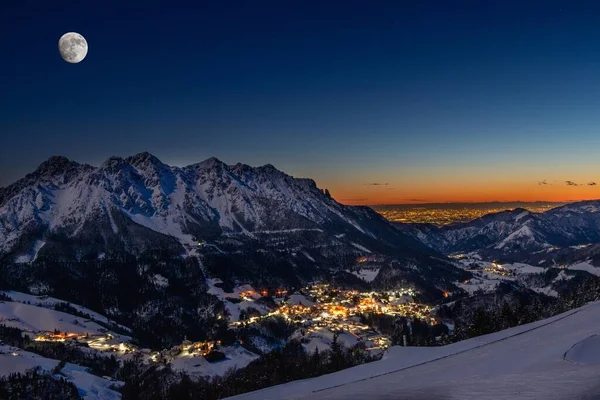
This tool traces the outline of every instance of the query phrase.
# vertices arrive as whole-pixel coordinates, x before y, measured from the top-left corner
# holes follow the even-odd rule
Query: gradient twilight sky
[[[0,4],[0,135],[0,186],[5,186],[29,172],[51,155],[64,155],[77,161],[98,164],[111,155],[125,156],[148,150],[170,165],[185,165],[215,156],[230,164],[241,162],[256,166],[270,163],[294,176],[312,177],[343,203],[387,203],[512,200],[572,200],[600,198],[600,1],[435,1],[269,0],[195,2],[192,7],[173,2],[57,2],[19,0]],[[91,49],[81,64],[69,65],[58,56],[57,40],[68,30],[84,34]]]

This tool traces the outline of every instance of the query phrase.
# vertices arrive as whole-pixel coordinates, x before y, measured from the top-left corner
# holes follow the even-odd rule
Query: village
[[[55,331],[53,332],[46,332],[40,333],[32,340],[40,342],[68,342],[70,341],[85,345],[95,350],[106,352],[115,352],[123,355],[137,351],[135,347],[129,343],[121,340],[110,334],[83,334]]]
[[[230,326],[237,328],[251,325],[269,317],[283,317],[286,321],[299,325],[304,337],[308,337],[326,330],[336,333],[347,333],[366,345],[368,350],[384,350],[392,344],[390,338],[378,332],[373,328],[361,322],[360,315],[377,314],[399,317],[416,318],[433,325],[437,322],[433,314],[433,307],[428,305],[416,303],[412,300],[416,293],[413,288],[405,288],[392,291],[371,292],[361,292],[357,290],[340,289],[328,284],[315,284],[306,287],[288,296],[286,291],[277,289],[274,294],[279,306],[270,312],[260,316],[253,316],[243,320],[230,322]],[[240,293],[240,297],[246,301],[253,301],[256,297],[255,293],[249,291]],[[261,291],[260,295],[265,295],[267,291]]]
[[[245,290],[238,292],[239,300],[252,304],[262,298],[271,297],[276,305],[262,315],[254,315],[237,320],[230,320],[229,327],[235,330],[250,326],[268,318],[277,317],[284,319],[298,328],[295,336],[307,342],[331,334],[344,334],[355,343],[363,342],[367,351],[382,351],[391,346],[391,339],[361,321],[361,316],[373,314],[397,317],[417,318],[431,325],[437,323],[431,306],[414,302],[415,290],[411,288],[404,288],[391,291],[376,291],[362,292],[357,290],[341,289],[329,284],[320,283],[307,286],[290,294],[284,289],[263,289],[256,291],[248,285],[243,286]],[[149,360],[158,363],[166,363],[178,357],[206,357],[220,348],[220,341],[193,342],[186,340],[181,344],[170,349],[159,352],[140,349],[130,343],[107,332],[89,333],[75,333],[54,331],[37,333],[33,340],[40,342],[70,342],[85,346],[97,351],[113,353],[121,357],[131,355],[137,352],[145,353]]]
[[[144,353],[151,362],[166,364],[177,357],[206,357],[212,352],[216,350],[221,343],[220,341],[207,341],[193,342],[186,340],[181,344],[170,349],[161,351],[151,351],[147,349],[141,349],[128,342],[123,341],[110,334],[84,334],[55,331],[39,333],[33,340],[39,342],[54,342],[71,343],[86,346],[92,349],[100,352],[113,353],[117,356],[123,357],[138,352]]]

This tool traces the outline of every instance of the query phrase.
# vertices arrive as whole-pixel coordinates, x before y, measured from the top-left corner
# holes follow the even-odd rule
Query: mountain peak
[[[138,163],[148,162],[157,163],[162,163],[157,157],[150,153],[146,151],[145,152],[141,152],[133,156],[127,157],[127,162],[128,160],[131,164]]]
[[[283,175],[288,175],[276,168],[274,165],[270,164],[266,164],[262,166],[257,168],[258,171],[263,172],[268,174]]]
[[[125,160],[127,163],[139,169],[145,169],[150,166],[151,167],[161,167],[165,165],[155,156],[148,152],[143,152],[127,158]]]
[[[38,170],[41,169],[45,169],[52,166],[67,165],[71,162],[67,157],[61,156],[51,156],[47,160],[43,162],[39,165]]]
[[[116,172],[120,169],[127,165],[127,162],[121,157],[115,156],[111,156],[102,163],[101,168],[107,171],[112,172]]]
[[[71,167],[78,166],[79,164],[63,156],[51,156],[49,159],[41,163],[38,167],[36,171],[37,172],[44,175],[53,175],[61,173],[66,171]]]
[[[213,156],[201,162],[193,165],[198,166],[199,166],[205,169],[211,169],[213,168],[227,166],[224,162]]]

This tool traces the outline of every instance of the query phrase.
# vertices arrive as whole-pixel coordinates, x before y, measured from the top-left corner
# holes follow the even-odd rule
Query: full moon
[[[61,56],[66,62],[71,63],[78,63],[82,61],[86,56],[88,51],[88,46],[87,42],[83,36],[78,33],[70,32],[63,35],[60,39],[58,44],[59,50]]]

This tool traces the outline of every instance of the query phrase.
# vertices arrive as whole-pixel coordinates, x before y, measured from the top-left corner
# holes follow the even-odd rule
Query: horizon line
[[[404,203],[400,202],[396,203],[390,203],[362,204],[362,205],[374,207],[375,206],[384,206],[407,205],[464,205],[474,205],[497,204],[517,203],[520,204],[535,204],[539,203],[550,204],[566,204],[579,202],[584,201],[591,201],[600,200],[600,199],[582,199],[580,200],[549,201],[544,200],[526,201],[519,200],[499,201],[460,201],[438,202],[412,202]]]

